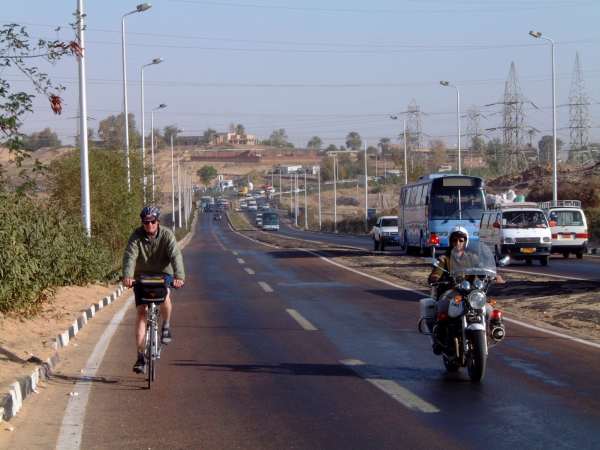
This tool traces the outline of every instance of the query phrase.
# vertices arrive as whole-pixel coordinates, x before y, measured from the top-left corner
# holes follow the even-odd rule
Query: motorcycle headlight
[[[472,308],[477,309],[483,309],[485,305],[486,301],[486,294],[483,292],[478,290],[474,290],[468,295],[467,299]]]
[[[477,279],[474,280],[473,284],[476,289],[480,289],[483,288],[484,284],[482,280],[477,278]]]
[[[471,285],[468,280],[464,280],[460,283],[459,288],[462,290],[467,291],[471,289]]]

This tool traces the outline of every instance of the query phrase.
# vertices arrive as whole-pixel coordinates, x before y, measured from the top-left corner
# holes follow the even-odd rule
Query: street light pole
[[[145,160],[145,125],[144,102],[144,68],[153,65],[160,64],[164,60],[161,58],[155,58],[149,63],[141,66],[140,72],[141,76],[141,106],[142,134],[141,138],[142,142],[142,159],[141,163],[142,167],[142,175],[143,195],[143,200],[146,205],[146,185]]]
[[[457,99],[456,107],[457,109],[457,139],[458,161],[458,173],[462,175],[461,154],[461,138],[460,115],[460,95],[459,88],[455,85],[450,84],[448,81],[440,81],[440,85],[447,87],[453,87],[456,89]]]
[[[334,183],[334,232],[337,233],[337,154],[334,153],[333,156],[334,157],[333,161]]]
[[[172,222],[173,228],[175,231],[176,226],[175,217],[175,189],[174,166],[174,148],[173,137],[172,133],[170,138],[171,148],[171,170],[172,192]]]
[[[406,125],[406,118],[404,118],[403,121],[404,151],[404,167],[405,183],[403,184],[407,185],[408,183],[408,176],[407,155],[407,146]]]
[[[166,108],[167,104],[161,104],[157,107],[151,110],[151,164],[152,186],[152,202],[155,203],[155,160],[154,137],[154,112],[162,109]]]
[[[319,230],[320,232],[322,226],[321,207],[321,178],[320,171],[321,173],[321,168],[319,165],[318,176],[318,205],[319,225]]]
[[[551,53],[552,75],[552,110],[553,132],[553,205],[556,206],[558,201],[557,180],[557,135],[556,131],[557,127],[556,118],[556,88],[555,65],[555,43],[553,39],[543,36],[541,32],[533,31],[528,32],[532,37],[545,40],[551,43]]]
[[[178,225],[180,229],[182,226],[182,220],[181,215],[182,211],[181,188],[180,166],[180,159],[178,159],[177,168],[177,174],[178,196]]]
[[[305,223],[304,227],[306,231],[308,228],[308,218],[307,197],[307,177],[306,168],[304,171],[304,215]]]
[[[368,222],[368,183],[367,162],[367,144],[365,141],[364,148],[364,160],[365,182],[365,221]]]
[[[77,7],[77,31],[78,43],[83,52],[78,56],[79,66],[79,80],[80,120],[80,148],[81,200],[82,222],[86,234],[89,238],[91,234],[90,190],[89,179],[88,144],[86,80],[85,61],[85,53],[86,49],[84,41],[84,32],[85,28],[84,23],[85,14],[83,8],[83,0],[78,0]]]
[[[125,34],[125,17],[132,14],[145,11],[151,8],[150,3],[145,3],[137,5],[136,9],[127,13],[122,16],[122,56],[123,90],[123,102],[124,124],[125,155],[126,159],[127,181],[128,192],[131,192],[131,182],[129,148],[129,132],[127,91],[126,53]]]

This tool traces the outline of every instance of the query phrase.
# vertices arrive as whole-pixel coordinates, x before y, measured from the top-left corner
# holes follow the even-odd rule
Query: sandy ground
[[[76,286],[58,288],[56,293],[45,305],[38,315],[28,319],[10,316],[0,316],[0,393],[8,392],[8,386],[18,378],[30,374],[38,364],[39,360],[44,361],[54,353],[53,344],[57,335],[65,331],[87,307],[115,291],[116,285],[95,284],[82,287]],[[75,341],[72,345],[78,345]]]
[[[496,307],[505,312],[508,317],[588,340],[600,341],[600,304],[599,300],[600,282],[568,280],[510,272],[502,272],[506,283],[493,285],[488,293],[496,302]],[[427,292],[427,277],[431,270],[431,265],[425,259],[406,256],[400,257],[382,252],[377,253],[284,237],[280,235],[255,230],[243,221],[237,220],[232,223],[242,229],[247,236],[285,248],[301,248],[314,249],[342,264],[379,277],[411,289]]]

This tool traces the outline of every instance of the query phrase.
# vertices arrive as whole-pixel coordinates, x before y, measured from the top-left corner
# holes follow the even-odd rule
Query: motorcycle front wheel
[[[485,375],[487,359],[485,331],[481,330],[477,330],[469,333],[468,338],[470,342],[470,350],[467,361],[467,368],[469,377],[472,382],[481,382]]]

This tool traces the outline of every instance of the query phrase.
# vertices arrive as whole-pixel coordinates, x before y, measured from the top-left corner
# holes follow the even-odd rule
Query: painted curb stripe
[[[3,394],[0,398],[0,419],[7,421],[14,417],[23,406],[23,401],[36,391],[40,381],[49,379],[53,370],[60,361],[58,349],[65,347],[69,344],[71,340],[87,323],[91,318],[95,316],[95,312],[103,308],[103,304],[106,300],[108,304],[117,299],[124,291],[123,287],[119,286],[111,295],[92,305],[75,320],[68,329],[56,336],[53,345],[55,353],[33,371],[30,375],[22,377],[10,385],[8,393]]]

